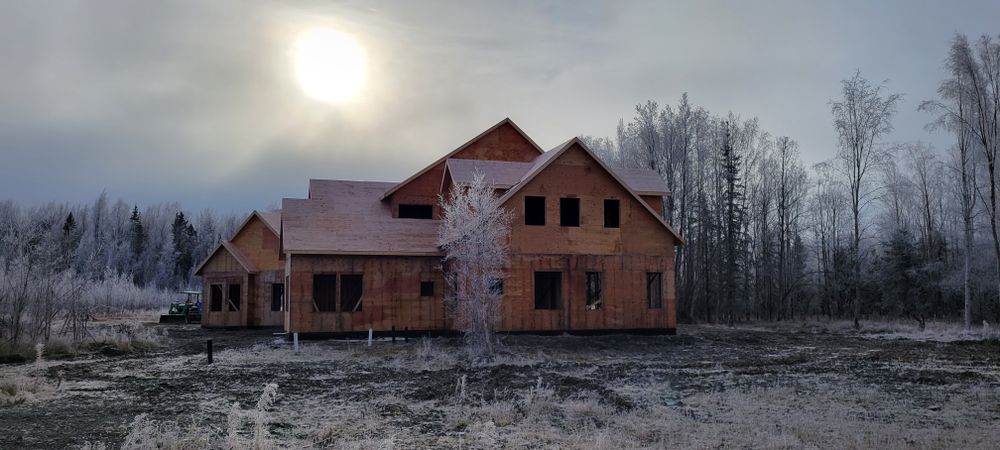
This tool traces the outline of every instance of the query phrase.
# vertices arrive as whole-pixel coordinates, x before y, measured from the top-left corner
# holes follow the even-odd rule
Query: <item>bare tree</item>
[[[912,171],[912,183],[916,188],[920,203],[921,219],[921,232],[924,243],[925,258],[929,260],[934,256],[936,226],[932,211],[933,207],[933,200],[939,196],[939,165],[931,147],[921,142],[906,145],[906,155]]]
[[[883,94],[884,85],[873,85],[861,75],[859,70],[852,78],[842,82],[842,99],[831,102],[835,130],[838,135],[840,150],[838,156],[843,170],[848,179],[853,221],[853,233],[852,248],[854,260],[854,319],[856,328],[860,327],[859,318],[861,310],[861,295],[860,274],[862,258],[860,245],[862,232],[860,223],[862,208],[867,201],[869,192],[866,188],[868,174],[883,158],[878,141],[892,130],[891,120],[896,110],[896,106],[901,99],[901,94]]]
[[[807,175],[800,162],[797,142],[787,137],[779,137],[776,141],[777,173],[777,208],[779,253],[778,254],[778,293],[783,308],[787,309],[787,317],[791,318],[793,314],[793,305],[791,301],[791,294],[797,282],[791,275],[795,269],[792,264],[794,260],[789,257],[792,250],[794,233],[798,228],[798,224],[802,208],[801,204],[807,193],[808,185]]]
[[[971,257],[974,235],[974,214],[977,195],[985,197],[978,189],[974,159],[972,155],[974,145],[981,149],[987,171],[989,190],[989,200],[983,199],[989,217],[996,258],[998,305],[997,314],[1000,319],[1000,233],[998,229],[997,178],[996,169],[1000,134],[1000,44],[985,35],[978,42],[978,52],[974,51],[966,36],[957,34],[953,39],[945,64],[951,76],[943,80],[937,91],[942,100],[924,101],[920,109],[940,113],[939,118],[928,126],[933,128],[942,127],[957,134],[957,141],[955,145],[957,168],[961,177],[960,199],[963,213],[965,254],[963,258],[964,320],[966,327],[971,326]]]
[[[457,329],[462,330],[471,350],[476,354],[492,355],[496,344],[494,333],[500,318],[503,270],[507,263],[511,214],[501,206],[493,185],[486,181],[484,174],[476,173],[470,185],[456,185],[440,202],[443,212],[443,218],[439,233],[438,244],[445,254],[443,263],[446,280],[450,289],[446,298],[447,310]]]

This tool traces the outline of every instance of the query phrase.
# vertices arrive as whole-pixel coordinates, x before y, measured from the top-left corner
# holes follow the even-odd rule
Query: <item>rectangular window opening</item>
[[[535,272],[535,309],[542,310],[550,310],[559,309],[561,305],[561,272]]]
[[[399,204],[398,217],[400,218],[423,219],[433,219],[433,205],[413,204]]]
[[[272,292],[271,311],[283,311],[283,305],[284,289],[285,285],[282,283],[272,283]]]
[[[560,226],[567,227],[580,227],[580,198],[560,198]]]
[[[313,307],[316,312],[334,312],[336,307],[336,286],[337,282],[335,274],[313,274]]]
[[[363,276],[359,274],[341,275],[341,312],[357,312],[362,311],[363,283]]]
[[[420,284],[420,297],[434,297],[434,281],[421,281]]]
[[[489,294],[497,296],[502,296],[504,293],[504,286],[502,278],[495,278],[491,280],[489,288]]]
[[[620,228],[620,205],[619,200],[613,199],[604,199],[604,226],[607,228]]]
[[[526,196],[525,199],[525,216],[524,214],[525,225],[541,226],[545,226],[545,197]]]
[[[599,310],[603,308],[602,273],[598,272],[586,272],[586,310]]]
[[[654,309],[662,308],[662,292],[663,288],[662,277],[662,272],[652,272],[647,274],[647,295],[649,303],[649,308]]]
[[[241,284],[229,284],[228,291],[228,297],[229,311],[239,311],[241,304]]]
[[[219,284],[212,284],[210,288],[210,303],[209,307],[210,311],[218,312],[223,310],[223,286]]]

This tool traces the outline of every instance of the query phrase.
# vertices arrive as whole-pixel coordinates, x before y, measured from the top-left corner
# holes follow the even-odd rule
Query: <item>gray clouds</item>
[[[534,3],[398,2],[5,2],[0,27],[0,196],[28,203],[90,200],[102,190],[138,203],[177,200],[190,207],[209,207],[227,211],[265,207],[285,196],[304,196],[308,177],[399,180],[507,115],[547,148],[576,134],[611,135],[618,118],[631,115],[634,104],[649,99],[672,103],[686,90],[694,102],[720,114],[729,111],[760,117],[763,128],[798,139],[809,163],[829,158],[836,145],[827,102],[839,93],[839,81],[859,69],[872,80],[888,79],[890,90],[906,93],[893,140],[925,139],[945,147],[949,139],[922,130],[929,117],[915,110],[919,101],[933,96],[951,34],[994,32],[1000,7],[992,2],[783,2],[700,1],[635,3],[553,2]],[[293,80],[290,49],[296,34],[313,26],[329,26],[352,34],[369,52],[371,78],[358,100],[344,105],[325,105],[306,99]]]

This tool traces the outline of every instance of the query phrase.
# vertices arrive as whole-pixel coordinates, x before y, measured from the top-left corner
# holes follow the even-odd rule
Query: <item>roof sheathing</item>
[[[282,242],[283,252],[291,254],[391,255],[422,256],[440,255],[437,245],[438,227],[441,221],[425,219],[405,219],[393,218],[390,205],[380,201],[379,197],[386,187],[386,183],[327,180],[312,180],[311,185],[315,193],[321,193],[320,198],[308,199],[283,199]]]

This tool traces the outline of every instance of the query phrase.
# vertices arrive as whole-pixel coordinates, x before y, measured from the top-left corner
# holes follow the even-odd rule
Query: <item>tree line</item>
[[[954,142],[946,149],[935,149],[915,137],[898,143],[887,140],[904,94],[892,92],[887,82],[873,83],[857,72],[842,82],[840,96],[829,101],[831,124],[837,136],[837,154],[809,167],[801,159],[798,142],[787,136],[775,136],[761,128],[756,118],[744,118],[732,112],[720,116],[693,104],[685,92],[674,106],[650,101],[637,105],[632,119],[619,121],[615,137],[583,137],[590,147],[610,165],[648,168],[660,174],[673,194],[664,201],[664,216],[688,241],[677,250],[675,282],[680,320],[731,322],[823,316],[857,321],[867,318],[909,318],[923,324],[929,319],[963,319],[967,326],[977,320],[1000,321],[1000,232],[998,228],[997,150],[1000,137],[1000,41],[985,35],[971,43],[965,35],[955,35],[946,60],[939,90],[919,105],[927,114],[927,132],[951,134]]]
[[[53,335],[66,337],[72,342],[79,342],[88,335],[87,324],[95,315],[141,309],[160,309],[176,297],[175,290],[196,285],[193,273],[196,264],[205,258],[221,239],[229,237],[242,218],[234,215],[222,216],[206,210],[193,219],[175,203],[156,204],[140,209],[119,199],[112,204],[103,192],[91,205],[50,204],[34,207],[23,207],[11,201],[0,202],[0,350],[16,348],[27,343],[49,340]]]

